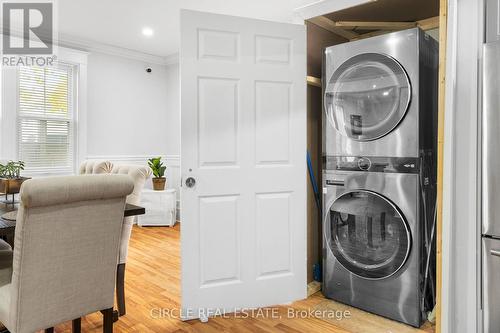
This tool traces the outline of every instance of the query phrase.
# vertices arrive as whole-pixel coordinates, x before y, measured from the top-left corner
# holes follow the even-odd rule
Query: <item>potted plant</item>
[[[12,194],[19,193],[20,188],[22,183],[29,178],[25,177],[21,177],[20,173],[25,167],[25,163],[22,161],[13,162],[15,161],[10,161],[5,164],[0,164],[0,192],[7,194]]]
[[[156,190],[161,191],[165,189],[166,182],[166,178],[164,176],[166,170],[166,166],[164,166],[162,160],[161,162],[161,157],[155,157],[157,158],[152,158],[148,160],[148,164],[152,171],[154,177],[152,179],[153,185],[153,189]]]

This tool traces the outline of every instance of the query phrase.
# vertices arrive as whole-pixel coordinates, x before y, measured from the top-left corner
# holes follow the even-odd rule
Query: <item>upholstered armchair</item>
[[[81,317],[100,310],[104,315],[103,333],[113,332],[113,313],[116,260],[119,250],[126,196],[133,192],[133,183],[131,179],[122,175],[111,176],[103,175],[43,178],[28,180],[22,185],[20,197],[21,201],[17,217],[13,257],[8,255],[9,249],[1,242],[0,267],[0,320],[11,333],[32,333],[44,328],[46,332],[52,332],[55,325],[73,319],[73,331],[80,331]],[[6,267],[5,262],[12,260],[12,266]]]
[[[108,161],[86,161],[80,166],[80,174],[104,173],[128,175],[132,178],[134,185],[133,192],[127,198],[127,203],[136,205],[140,205],[141,201],[141,193],[147,180],[151,177],[151,171],[148,166],[132,165],[114,165]],[[126,315],[125,294],[124,282],[125,276],[125,270],[128,254],[128,248],[134,221],[134,217],[125,217],[123,223],[122,235],[120,245],[120,249],[118,261],[116,284],[116,291],[118,310],[120,316]]]

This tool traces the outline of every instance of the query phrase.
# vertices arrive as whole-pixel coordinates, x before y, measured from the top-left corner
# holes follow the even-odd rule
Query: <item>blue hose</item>
[[[309,174],[310,179],[314,193],[316,203],[319,213],[320,211],[320,216],[322,216],[322,208],[320,199],[320,195],[314,174],[312,163],[309,151],[307,151],[307,162]],[[317,263],[313,265],[313,280],[321,282],[322,280],[322,273],[321,264]]]
[[[319,216],[322,216],[322,210],[320,198],[320,194],[318,188],[314,174],[312,163],[309,151],[307,151],[307,161],[308,169],[310,180],[312,185],[316,203],[318,209],[321,215]]]

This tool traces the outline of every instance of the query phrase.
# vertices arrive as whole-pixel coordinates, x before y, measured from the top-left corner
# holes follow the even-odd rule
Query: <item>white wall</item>
[[[160,156],[165,157],[168,168],[167,173],[169,187],[179,187],[180,124],[179,75],[178,65],[161,65],[151,64],[141,61],[91,51],[88,58],[88,97],[87,120],[87,159],[105,159],[120,163],[145,164],[147,157]],[[146,72],[147,67],[153,68],[151,73]]]
[[[180,89],[179,64],[174,64],[172,65],[166,66],[167,84],[166,90],[167,92],[167,106],[166,104],[167,114],[168,133],[167,142],[167,153],[174,155],[180,155]]]
[[[173,154],[178,154],[178,149],[172,141],[173,127],[178,134],[178,123],[174,125],[169,114],[177,114],[179,109],[178,96],[178,88],[172,93],[173,80],[169,78],[169,74],[176,74],[172,69],[162,65],[149,65],[143,62],[114,56],[96,53],[90,53],[88,61],[88,132],[87,151],[88,155],[140,155],[155,154],[165,155],[170,148]],[[152,73],[145,72],[147,67],[152,67]]]

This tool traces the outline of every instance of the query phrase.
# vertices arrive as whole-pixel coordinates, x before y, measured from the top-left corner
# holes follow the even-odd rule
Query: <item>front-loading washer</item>
[[[374,158],[338,157],[330,163],[337,165],[335,170],[323,170],[323,283],[322,290],[325,296],[343,303],[417,327],[422,324],[427,308],[423,300],[425,260],[425,248],[423,242],[423,225],[420,221],[423,213],[418,158]],[[367,165],[378,172],[365,172]]]
[[[324,94],[323,141],[323,154],[327,156],[365,156],[418,157],[422,151],[435,150],[433,136],[437,129],[438,42],[418,28],[415,28],[357,41],[332,46],[325,49],[323,65]]]

